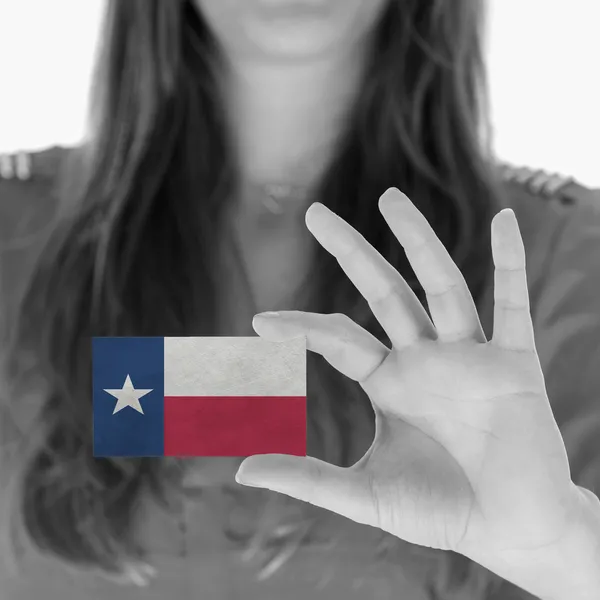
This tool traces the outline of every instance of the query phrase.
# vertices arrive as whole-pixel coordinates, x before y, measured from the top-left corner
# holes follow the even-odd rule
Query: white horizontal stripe
[[[306,396],[306,338],[298,338],[283,342],[271,342],[258,337],[164,337],[165,396],[227,395],[232,396],[252,395],[289,396]]]

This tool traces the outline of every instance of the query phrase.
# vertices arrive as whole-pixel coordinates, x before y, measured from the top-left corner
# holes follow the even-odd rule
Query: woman
[[[1,572],[6,600],[28,598],[197,598],[500,598],[527,598],[527,594],[456,552],[427,549],[282,496],[234,484],[239,460],[94,460],[91,453],[89,335],[253,335],[252,316],[258,311],[292,309],[345,314],[386,342],[386,337],[361,296],[304,227],[304,214],[317,198],[355,227],[404,275],[423,303],[425,296],[397,242],[378,213],[376,199],[390,186],[401,188],[417,204],[464,275],[489,336],[492,308],[490,220],[503,206],[516,211],[526,246],[537,344],[555,414],[563,429],[576,484],[591,488],[598,483],[597,448],[593,446],[597,374],[592,366],[600,322],[593,285],[597,244],[585,227],[597,214],[582,201],[574,207],[532,196],[519,184],[506,184],[480,141],[485,128],[479,2],[403,0],[305,2],[112,0],[109,4],[95,88],[92,136],[65,161],[69,169],[45,210],[36,212],[35,262],[22,294],[13,289],[7,356],[6,430],[4,516],[21,556],[20,569]],[[339,465],[353,465],[368,449],[374,434],[373,412],[363,391],[315,355],[309,354],[309,454]],[[5,280],[10,286],[21,274],[6,259]]]

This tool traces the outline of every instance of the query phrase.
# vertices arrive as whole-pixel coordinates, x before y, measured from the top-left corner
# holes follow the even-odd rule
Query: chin
[[[291,19],[289,22],[279,22],[276,27],[264,25],[260,23],[249,25],[248,37],[257,53],[272,60],[297,61],[313,60],[334,55],[342,51],[343,41],[339,33],[332,28],[330,23],[299,23]]]
[[[225,51],[235,58],[270,60],[305,60],[313,58],[329,58],[348,53],[348,49],[367,38],[390,0],[192,0],[213,32]]]

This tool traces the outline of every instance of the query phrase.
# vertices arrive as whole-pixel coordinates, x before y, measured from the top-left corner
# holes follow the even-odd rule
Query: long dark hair
[[[216,236],[223,235],[225,213],[238,179],[216,84],[221,70],[219,48],[190,0],[110,0],[106,14],[103,43],[92,90],[91,135],[78,149],[57,216],[30,278],[11,331],[6,373],[11,384],[12,414],[29,402],[35,409],[9,461],[14,539],[21,538],[73,565],[116,573],[125,560],[142,556],[133,525],[136,503],[145,491],[168,503],[180,492],[181,460],[92,458],[90,335],[218,335],[219,301],[216,284]],[[469,0],[391,0],[378,26],[365,76],[335,156],[319,186],[317,197],[365,235],[404,275],[423,301],[424,297],[406,259],[376,210],[377,197],[390,186],[399,187],[417,203],[462,271],[476,299],[480,296],[491,267],[489,235],[491,218],[504,204],[486,141],[486,96],[481,44],[482,3]],[[360,389],[313,356],[309,384],[309,443],[314,455],[345,466],[358,457],[351,432],[361,422],[372,423],[369,404]],[[385,339],[363,301],[330,256],[321,251],[302,307],[321,312],[344,312]],[[421,550],[439,563],[435,580],[425,584],[437,598],[453,598],[452,578],[463,566],[459,589],[480,598],[494,578],[487,571],[452,553]]]

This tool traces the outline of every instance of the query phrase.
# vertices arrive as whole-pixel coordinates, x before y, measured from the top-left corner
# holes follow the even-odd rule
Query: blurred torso
[[[250,560],[243,560],[239,544],[226,535],[226,529],[241,532],[256,529],[260,512],[255,509],[271,498],[271,494],[238,487],[232,480],[240,459],[217,459],[198,462],[190,471],[185,484],[201,492],[192,495],[176,510],[168,512],[147,497],[138,509],[139,536],[148,551],[148,560],[158,571],[148,588],[118,585],[101,576],[67,571],[59,561],[32,550],[27,551],[21,572],[13,574],[0,562],[0,600],[73,600],[102,598],[160,600],[167,598],[225,600],[247,599],[266,600],[320,598],[332,600],[419,600],[428,598],[423,583],[435,564],[434,553],[427,558],[421,549],[399,542],[393,556],[385,558],[386,539],[379,531],[330,514],[323,514],[318,528],[282,567],[263,580],[260,574],[270,558],[259,553]],[[286,298],[302,281],[310,266],[311,239],[300,217],[283,220],[280,234],[268,236],[264,232],[275,226],[272,219],[258,224],[256,220],[240,219],[238,229],[240,246],[245,259],[249,284],[256,299],[256,306],[245,290],[243,278],[232,270],[226,271],[231,301],[222,335],[252,335],[251,318],[255,311],[291,308]],[[528,252],[528,274],[533,299],[536,295],[538,279],[544,271],[554,234],[562,222],[565,210],[513,187],[511,196]],[[18,191],[30,189],[24,181],[11,187],[10,194],[0,193],[3,215],[3,239],[17,239],[22,231],[11,216],[11,210],[23,216],[35,214],[38,227],[52,210],[47,188],[29,195]],[[5,286],[17,288],[28,244],[22,243],[3,253],[2,279]],[[484,330],[490,336],[493,300],[491,272],[486,292],[478,301]],[[358,436],[359,427],[346,435]],[[371,442],[366,439],[357,441],[357,446]]]

